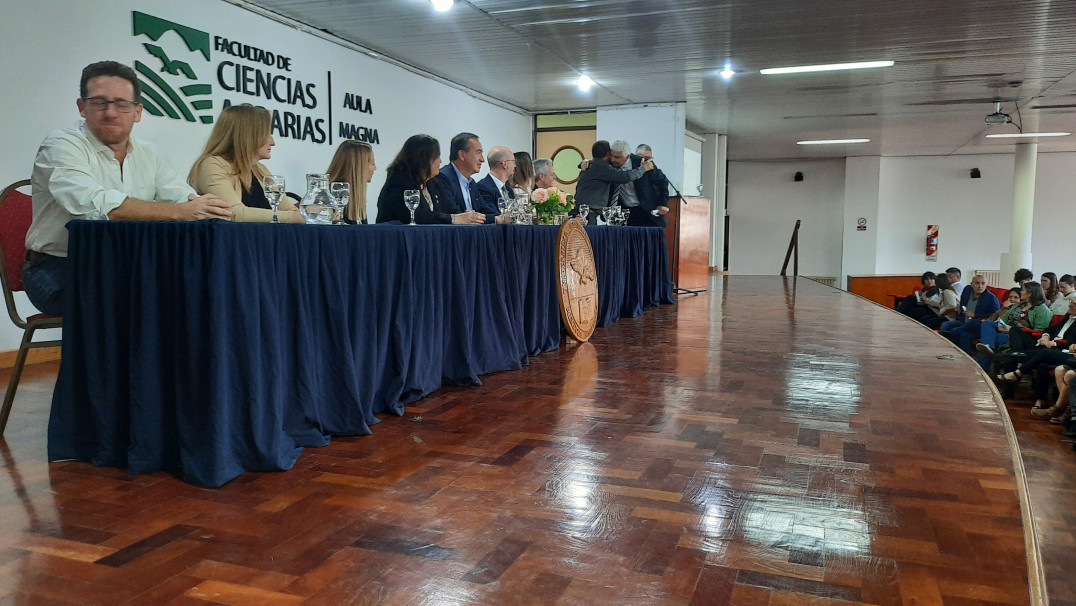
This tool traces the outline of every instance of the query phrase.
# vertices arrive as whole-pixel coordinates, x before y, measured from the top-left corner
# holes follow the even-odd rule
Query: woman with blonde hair
[[[243,222],[272,222],[273,212],[265,195],[261,182],[270,172],[259,160],[269,159],[275,142],[271,134],[271,114],[266,108],[249,104],[225,107],[216,121],[203,152],[193,165],[187,181],[200,194],[214,194],[228,203],[233,214],[233,220]],[[304,223],[304,219],[291,201],[284,196],[279,203],[278,215],[281,222]]]
[[[345,214],[345,221],[352,224],[358,223],[367,224],[366,208],[367,204],[367,185],[371,180],[376,167],[373,149],[368,143],[351,140],[345,140],[338,147],[331,161],[327,171],[330,176],[330,181],[337,182],[346,182],[350,184],[350,199]]]
[[[530,154],[526,152],[515,152],[514,157],[516,164],[515,171],[508,181],[508,185],[514,189],[522,189],[529,195],[534,186],[535,173],[532,160]]]

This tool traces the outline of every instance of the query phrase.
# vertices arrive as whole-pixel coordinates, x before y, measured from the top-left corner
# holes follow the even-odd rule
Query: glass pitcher
[[[329,190],[330,178],[327,173],[310,173],[306,175],[307,185],[307,190],[300,204],[299,210],[308,224],[332,224],[333,208],[335,201]]]

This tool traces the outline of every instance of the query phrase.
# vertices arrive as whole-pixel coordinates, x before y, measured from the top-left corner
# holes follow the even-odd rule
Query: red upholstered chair
[[[991,292],[998,298],[999,301],[1003,306],[1008,294],[1009,289],[1000,287],[991,286],[987,286],[987,289]]]
[[[36,314],[22,319],[15,305],[14,292],[23,291],[22,269],[25,252],[25,238],[32,219],[31,197],[16,190],[31,185],[28,179],[11,184],[0,192],[0,278],[9,315],[14,324],[24,331],[10,380],[6,390],[0,415],[0,436],[4,433],[17,388],[29,349],[62,345],[60,340],[34,342],[31,338],[37,329],[61,328],[62,317],[43,314]]]

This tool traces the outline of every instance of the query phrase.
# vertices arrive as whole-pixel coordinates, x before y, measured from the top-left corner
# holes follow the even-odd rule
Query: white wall
[[[702,195],[703,183],[702,171],[703,149],[703,145],[702,141],[691,136],[685,136],[685,143],[683,167],[683,183],[686,190],[683,194],[691,196]]]
[[[799,239],[799,270],[801,275],[838,276],[841,268],[842,254],[842,233],[845,160],[806,160],[771,162],[730,162],[727,201],[729,221],[729,273],[735,275],[752,274],[777,275],[780,271],[796,219],[802,220]],[[805,173],[803,182],[794,182],[793,177],[797,171]]]
[[[340,138],[337,123],[344,122],[377,130],[379,142],[373,144],[379,169],[369,187],[369,215],[376,215],[374,203],[384,179],[384,169],[408,136],[423,132],[440,139],[444,158],[451,136],[466,129],[480,135],[486,148],[499,143],[517,149],[531,149],[532,127],[530,116],[482,101],[464,92],[218,0],[78,2],[66,0],[40,0],[36,2],[5,2],[0,30],[7,53],[0,65],[0,108],[0,132],[4,132],[4,146],[0,147],[0,184],[28,177],[39,142],[53,129],[72,125],[79,119],[75,103],[81,69],[92,61],[112,59],[132,66],[137,59],[157,70],[163,65],[142,46],[145,42],[163,47],[171,60],[186,60],[194,69],[198,83],[212,83],[213,108],[204,112],[217,116],[226,97],[234,103],[249,102],[319,121],[333,142],[317,143],[274,134],[277,144],[267,166],[287,177],[289,191],[305,192],[305,173],[324,171]],[[213,47],[209,60],[187,49],[177,34],[169,31],[156,42],[144,35],[133,36],[133,10],[209,33],[211,42],[216,35],[291,58],[290,71],[229,56]],[[216,71],[225,60],[314,85],[317,102],[314,109],[224,90]],[[182,174],[186,173],[207,138],[212,125],[145,114],[133,135],[156,142]],[[0,323],[0,351],[18,347],[18,333],[7,323]],[[371,100],[371,114],[343,107],[346,92]],[[181,75],[160,74],[175,88],[189,82]],[[15,57],[9,49],[25,49]],[[43,45],[42,35],[51,41]]]
[[[852,274],[915,274],[957,266],[966,273],[978,269],[999,269],[1001,254],[1008,251],[1011,225],[1014,156],[1010,153],[940,157],[856,157],[845,159],[843,173],[830,163],[803,161],[773,162],[732,162],[729,167],[728,205],[730,220],[730,273],[778,273],[795,218],[804,219],[800,241],[801,274],[841,276]],[[1073,176],[1076,171],[1076,153],[1053,153],[1038,155],[1032,244],[1033,272],[1076,273],[1072,252]],[[925,261],[925,233],[928,223],[941,226],[937,262]],[[860,217],[867,219],[867,231],[858,231],[855,225]],[[791,180],[795,171],[803,171],[806,179],[798,184]],[[980,168],[981,179],[970,179],[971,168]]]
[[[846,159],[846,167],[844,201],[842,270],[838,275],[838,284],[844,284],[843,275],[868,275],[876,273],[877,255],[877,244],[880,232],[878,217],[879,189],[881,158],[877,156],[851,157]],[[866,223],[861,226],[861,221]]]
[[[1000,254],[1008,250],[1013,190],[1013,156],[1005,154],[931,157],[882,158],[879,185],[877,264],[876,274],[917,274],[928,270],[937,272],[953,265],[965,270],[999,268]],[[925,231],[928,224],[939,225],[939,244],[936,262],[925,262]],[[982,178],[970,179],[970,168],[980,168]]]
[[[597,138],[612,141],[616,139],[625,139],[630,143],[633,150],[640,143],[651,145],[657,166],[661,168],[668,178],[678,189],[683,190],[684,143],[685,138],[684,131],[686,122],[685,103],[655,104],[597,108]],[[684,194],[693,195],[689,191]]]

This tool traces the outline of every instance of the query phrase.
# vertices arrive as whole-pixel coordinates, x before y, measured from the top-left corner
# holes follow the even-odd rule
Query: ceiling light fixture
[[[1062,137],[1072,135],[1068,132],[1042,132],[1040,133],[1022,133],[1000,134],[990,134],[986,135],[986,138],[1022,138],[1045,137]]]
[[[771,75],[801,73],[845,70],[866,69],[886,67],[890,67],[894,65],[894,61],[870,61],[866,62],[800,66],[771,68],[760,69],[760,73],[766,75]]]
[[[871,140],[868,138],[859,138],[855,139],[844,139],[822,140],[809,140],[797,141],[797,145],[830,145],[866,143]]]
[[[439,12],[447,12],[452,6],[454,0],[431,0],[434,8]]]
[[[729,80],[737,73],[728,65],[726,65],[723,70],[719,73],[725,80]]]
[[[596,83],[586,74],[582,74],[575,82],[580,91],[584,92],[588,92],[591,87]]]

